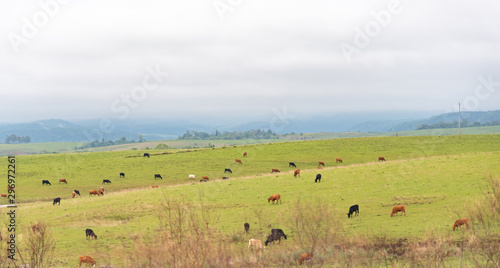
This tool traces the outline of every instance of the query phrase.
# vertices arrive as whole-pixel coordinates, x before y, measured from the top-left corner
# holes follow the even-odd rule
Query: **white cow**
[[[250,249],[252,246],[256,248],[257,249],[261,249],[265,250],[265,246],[262,244],[261,240],[255,239],[251,239],[249,240],[249,244],[248,248]]]
[[[190,174],[189,177],[189,179],[193,179],[196,180],[196,179],[195,175]]]

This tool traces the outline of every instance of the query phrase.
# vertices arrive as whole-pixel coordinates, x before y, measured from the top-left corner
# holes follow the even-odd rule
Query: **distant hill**
[[[458,121],[458,111],[453,113],[448,113],[436,115],[426,119],[410,120],[375,121],[370,121],[357,124],[349,128],[349,131],[374,132],[387,132],[406,131],[415,130],[419,124],[426,124],[428,125],[443,122],[453,123],[454,121]],[[500,110],[493,111],[483,111],[465,112],[461,112],[461,120],[467,120],[469,125],[476,121],[480,123],[484,123],[491,122],[495,120],[500,121]]]
[[[103,137],[108,140],[116,140],[122,137],[125,137],[130,140],[133,139],[138,140],[138,134],[124,131],[117,131],[109,134],[105,134],[95,129],[85,127],[71,123],[67,121],[56,119],[50,119],[48,120],[41,120],[30,123],[12,124],[5,124],[0,126],[0,140],[1,144],[5,141],[5,137],[14,134],[21,136],[29,136],[31,139],[31,143],[50,142],[89,142],[97,139],[101,140]]]

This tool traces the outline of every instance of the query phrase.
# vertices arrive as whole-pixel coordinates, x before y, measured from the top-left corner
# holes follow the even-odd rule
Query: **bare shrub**
[[[56,244],[55,240],[52,234],[46,224],[42,222],[38,222],[31,225],[37,228],[28,228],[28,229],[23,240],[25,245],[19,248],[19,255],[23,263],[27,260],[23,258],[27,256],[29,260],[30,267],[50,267],[54,264],[53,255],[55,250]]]
[[[203,206],[199,207],[189,203],[185,203],[167,198],[163,204],[159,213],[160,227],[157,231],[149,237],[141,236],[131,237],[134,247],[130,253],[129,259],[126,263],[127,267],[231,267],[232,259],[229,254],[231,253],[230,242],[230,238],[226,238],[214,227],[219,218],[212,214],[213,210],[208,207]]]

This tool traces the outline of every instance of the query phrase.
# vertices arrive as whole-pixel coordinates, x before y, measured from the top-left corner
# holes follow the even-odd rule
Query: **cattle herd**
[[[249,239],[248,249],[265,250],[268,245],[277,241],[280,245],[281,241],[281,238],[287,239],[287,236],[282,229],[271,229],[271,234],[269,234],[264,244],[258,239]],[[350,207],[347,214],[348,218],[359,216],[359,208],[358,203]],[[80,266],[83,263],[96,266],[96,262],[91,256],[79,256]],[[398,205],[393,207],[390,216],[392,217],[400,212],[406,216],[405,205]],[[469,224],[468,219],[465,218],[456,220],[452,228],[454,230],[464,225],[468,228]],[[268,203],[271,202],[275,204],[281,204],[281,194],[272,194],[268,199]],[[300,258],[298,262],[301,266],[304,261],[312,259],[314,255],[312,252],[301,254]],[[98,190],[89,190],[89,196],[97,195],[98,196],[104,195],[105,192],[103,186]],[[97,239],[97,236],[92,229],[86,229],[85,231],[87,239]],[[62,198],[58,197],[53,200],[53,205],[60,205],[61,199]],[[294,177],[300,177],[300,169],[296,169],[293,173]],[[245,222],[244,227],[246,233],[249,234],[250,225]],[[72,195],[74,199],[76,195],[81,196],[79,190],[73,190]],[[320,182],[322,177],[321,174],[316,174],[315,182]],[[209,180],[208,176],[202,176],[200,182],[206,182]],[[318,163],[318,169],[326,166],[324,162],[320,161]],[[289,162],[288,167],[297,168],[297,165],[293,162]],[[51,185],[50,181],[46,180],[42,180],[42,185]],[[111,180],[104,179],[101,184],[111,184]],[[67,179],[59,179],[59,183],[69,184],[68,183]],[[154,179],[163,179],[160,174],[154,174]],[[225,168],[223,173],[233,173],[231,169]],[[272,169],[270,173],[280,173],[280,169]],[[196,176],[190,173],[189,178],[190,179],[196,180]],[[336,158],[336,163],[343,163],[342,158]],[[386,161],[385,157],[378,157],[378,161]],[[240,159],[235,159],[235,163],[243,164]],[[32,230],[37,230],[38,225],[36,224],[32,226]],[[120,177],[125,177],[125,173],[119,172]],[[144,153],[144,157],[150,157],[149,153]],[[7,197],[7,194],[1,194],[1,197]],[[244,152],[243,156],[247,157],[247,152]],[[224,181],[228,179],[228,177],[223,177]],[[158,186],[152,186],[152,188],[158,188]]]

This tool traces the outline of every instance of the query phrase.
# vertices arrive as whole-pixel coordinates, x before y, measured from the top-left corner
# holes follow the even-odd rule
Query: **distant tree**
[[[31,142],[31,138],[28,136],[19,136],[15,134],[13,134],[11,135],[6,137],[5,142],[7,144],[25,143],[27,143]]]

